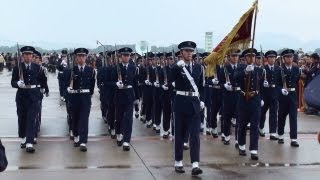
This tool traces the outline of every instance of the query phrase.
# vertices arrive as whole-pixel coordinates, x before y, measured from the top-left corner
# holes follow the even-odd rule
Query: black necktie
[[[187,65],[187,69],[189,72],[190,74],[191,72],[190,65]]]
[[[271,71],[274,71],[273,65],[271,68]]]
[[[80,68],[80,72],[82,75],[83,71],[83,67]]]
[[[237,69],[236,68],[235,64],[233,67],[233,70]]]

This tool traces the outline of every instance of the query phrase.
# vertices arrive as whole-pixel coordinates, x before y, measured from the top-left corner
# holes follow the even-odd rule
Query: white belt
[[[177,96],[178,95],[187,96],[199,96],[199,93],[198,92],[184,91],[176,91]]]
[[[287,88],[287,91],[292,92],[293,92],[297,89],[293,88]]]
[[[40,88],[40,85],[25,85],[25,88],[23,89],[29,89]]]
[[[233,87],[232,90],[234,91],[238,91],[242,89],[239,87]]]
[[[78,90],[69,90],[68,92],[71,94],[75,94],[80,93],[78,94],[85,93],[90,93],[90,90],[88,89],[80,89]]]
[[[266,87],[272,88],[275,88],[276,87],[275,84],[271,84]]]
[[[64,72],[59,71],[59,74],[62,74]]]
[[[128,86],[124,86],[121,88],[118,89],[127,89],[134,88],[130,85],[126,85]]]

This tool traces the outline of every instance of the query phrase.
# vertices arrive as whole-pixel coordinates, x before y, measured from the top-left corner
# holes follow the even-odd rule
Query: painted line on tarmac
[[[39,138],[37,138],[37,141],[48,142],[58,142],[71,141],[68,136],[60,136],[56,135],[58,136],[42,136]],[[162,137],[158,136],[133,136],[131,141],[160,141],[158,140],[170,142],[174,139],[171,137],[168,139],[163,139]],[[89,141],[93,142],[102,141],[114,141],[116,140],[110,138],[110,136],[102,135],[92,135],[94,136],[89,136]],[[317,140],[317,135],[315,134],[303,134],[298,136],[298,140]],[[3,142],[20,142],[21,140],[22,139],[12,136],[8,136],[4,137],[0,137]],[[220,140],[222,139],[218,138],[215,139],[210,136],[201,135],[201,140],[208,141],[222,141]],[[269,141],[269,138],[261,138],[260,136],[259,140],[265,141]],[[290,139],[289,136],[286,136],[285,139]]]
[[[309,163],[265,163],[261,162],[253,163],[209,163],[203,162],[202,161],[201,166],[205,168],[209,168],[221,170],[221,168],[226,167],[243,167],[264,168],[270,168],[277,167],[275,168],[287,167],[291,167],[312,168],[319,168],[320,164],[319,162]],[[106,169],[126,169],[137,168],[130,165],[113,165],[91,166],[64,166],[66,167],[60,166],[47,166],[49,167],[41,166],[11,166],[9,165],[6,170],[6,172],[24,171],[31,170],[47,170],[51,171],[66,170],[85,170]],[[157,169],[170,168],[172,168],[172,165],[158,165],[156,166],[149,166],[149,167]],[[186,165],[185,167],[191,167],[190,165]]]

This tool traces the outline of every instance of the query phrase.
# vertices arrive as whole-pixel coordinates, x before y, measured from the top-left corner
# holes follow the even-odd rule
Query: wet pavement
[[[15,90],[10,86],[11,74],[6,71],[0,73],[0,136],[6,148],[9,164],[7,171],[0,174],[0,180],[30,179],[35,180],[46,179],[51,180],[62,179],[91,180],[110,179],[179,179],[192,179],[189,152],[185,150],[184,161],[186,168],[186,173],[181,175],[175,173],[173,169],[173,144],[171,140],[163,140],[151,130],[145,128],[139,120],[134,120],[133,137],[130,152],[123,152],[108,135],[106,127],[102,120],[99,104],[98,91],[93,97],[93,103],[90,116],[88,152],[84,153],[75,148],[67,136],[66,112],[64,104],[60,102],[56,75],[49,74],[50,97],[43,99],[43,113],[41,132],[35,154],[28,154],[18,146],[20,141],[17,137],[17,119],[15,101]],[[201,135],[201,165],[205,173],[196,179],[320,179],[320,146],[316,139],[316,134],[320,129],[320,116],[307,116],[299,113],[298,122],[298,129],[300,148],[291,148],[287,133],[284,146],[271,141],[267,138],[260,138],[259,145],[259,162],[251,161],[250,156],[240,157],[234,146],[234,139],[231,139],[231,146],[224,146],[220,139],[214,139],[208,136]],[[285,131],[289,132],[288,127]]]

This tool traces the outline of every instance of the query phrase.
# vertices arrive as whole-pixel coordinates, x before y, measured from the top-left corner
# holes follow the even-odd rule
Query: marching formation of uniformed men
[[[276,141],[280,144],[284,143],[284,130],[287,116],[289,116],[291,146],[298,147],[297,136],[297,94],[296,90],[301,72],[299,68],[293,65],[293,59],[294,51],[290,49],[285,50],[280,54],[281,60],[276,63],[277,51],[271,50],[264,54],[251,47],[241,52],[239,49],[229,49],[224,64],[218,65],[214,68],[213,76],[206,76],[206,70],[207,66],[203,61],[210,53],[194,53],[197,45],[191,41],[185,41],[179,44],[179,52],[165,52],[159,53],[147,52],[143,57],[128,47],[100,53],[96,62],[97,70],[87,64],[89,51],[84,48],[79,48],[70,53],[63,49],[56,66],[58,70],[59,92],[61,100],[66,102],[67,119],[71,141],[75,147],[80,147],[80,151],[87,151],[89,117],[96,80],[100,97],[102,118],[107,125],[112,139],[125,151],[130,151],[133,118],[139,119],[147,128],[151,128],[164,139],[168,139],[171,134],[174,141],[174,165],[176,173],[184,173],[183,158],[183,150],[190,150],[192,169],[192,175],[200,175],[202,171],[199,166],[200,158],[200,134],[205,128],[206,134],[218,139],[220,134],[224,145],[230,145],[232,132],[234,132],[235,146],[239,151],[239,156],[246,156],[246,133],[250,129],[249,148],[252,160],[258,160],[258,144],[259,136],[265,137],[264,123],[269,110],[269,130],[270,140]],[[18,89],[16,98],[19,129],[19,136],[22,140],[20,148],[26,148],[27,152],[33,153],[41,122],[41,107],[43,95],[49,96],[49,89],[47,83],[47,69],[41,65],[41,54],[32,47],[26,46],[20,49],[21,55],[16,66],[13,70],[11,83],[13,87]],[[267,63],[263,62],[266,57]],[[231,131],[234,126],[235,130]]]

